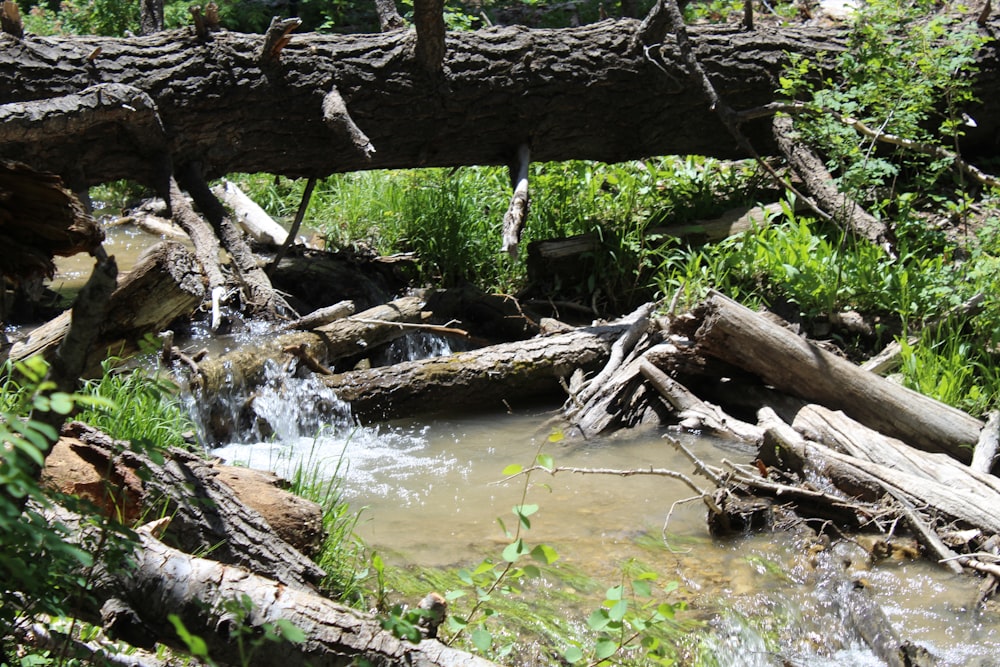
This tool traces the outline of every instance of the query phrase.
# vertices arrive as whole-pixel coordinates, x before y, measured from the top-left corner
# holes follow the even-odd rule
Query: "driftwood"
[[[964,558],[948,549],[932,528],[933,522],[920,516],[915,507],[938,517],[948,525],[978,529],[977,537],[987,538],[1000,533],[1000,518],[994,510],[1000,505],[1000,493],[994,487],[997,482],[981,483],[970,473],[959,485],[950,477],[947,482],[938,481],[927,471],[908,472],[839,452],[805,439],[766,409],[761,415],[761,425],[766,428],[765,446],[760,453],[772,464],[771,453],[775,447],[784,463],[801,473],[808,471],[829,480],[850,499],[855,498],[872,503],[888,495],[897,505],[897,513],[905,517],[920,540],[949,566],[963,565],[983,571],[1000,570],[995,564],[980,561],[972,555]],[[883,511],[881,519],[885,521],[889,511]]]
[[[838,223],[855,235],[867,239],[878,246],[890,247],[893,240],[886,223],[875,218],[861,207],[860,204],[838,190],[833,178],[827,170],[823,161],[812,149],[797,140],[791,116],[776,116],[773,120],[774,132],[779,149],[802,180],[807,191],[825,211],[829,212]]]
[[[120,278],[118,287],[113,291],[108,311],[94,328],[100,334],[84,370],[91,374],[99,370],[99,364],[107,354],[122,354],[136,349],[136,343],[146,333],[157,333],[179,317],[191,314],[200,303],[204,293],[202,275],[194,258],[184,246],[175,242],[164,242],[153,247],[142,256],[131,271]],[[25,339],[14,344],[11,350],[11,359],[18,360],[38,354],[50,359],[69,329],[71,313],[67,311],[34,331]]]
[[[927,451],[945,452],[964,463],[971,460],[972,446],[978,441],[982,423],[965,413],[870,373],[802,338],[772,321],[755,313],[718,293],[713,293],[697,310],[702,323],[695,336],[699,350],[757,375],[765,382],[779,390],[839,410],[868,427]]]
[[[221,184],[212,188],[212,192],[232,211],[233,216],[243,230],[259,243],[272,246],[282,246],[288,238],[289,233],[249,197],[234,183],[225,179]]]
[[[113,476],[112,480],[126,495],[131,488],[134,496],[115,500],[123,505],[150,507],[165,506],[165,515],[172,518],[165,538],[187,553],[211,553],[213,560],[242,567],[291,587],[311,590],[326,574],[309,559],[278,536],[262,515],[241,502],[230,487],[217,479],[218,472],[209,461],[179,449],[171,449],[162,465],[82,423],[74,422],[64,428],[63,435],[82,457],[105,461]],[[140,479],[139,471],[149,470],[147,479]]]
[[[611,352],[611,346],[626,329],[626,325],[608,325],[581,328],[568,333],[485,347],[477,350],[368,370],[353,371],[321,378],[325,385],[335,390],[339,398],[350,403],[354,416],[365,423],[446,410],[451,412],[474,409],[495,409],[523,404],[524,400],[559,396],[562,392],[561,380],[577,369],[592,371],[603,366]]]

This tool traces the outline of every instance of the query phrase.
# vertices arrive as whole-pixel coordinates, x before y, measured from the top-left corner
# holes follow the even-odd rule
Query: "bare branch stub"
[[[406,24],[404,20],[398,13],[394,0],[375,0],[375,5],[380,24],[380,28],[382,32],[389,32],[405,28]]]
[[[444,7],[444,0],[414,0],[414,20],[416,27],[417,37],[415,51],[415,56],[419,64],[429,73],[436,73],[442,71],[445,52],[445,36],[446,30],[443,13]]]
[[[346,103],[335,86],[325,96],[322,103],[322,109],[323,119],[327,126],[337,132],[346,136],[355,148],[369,160],[376,149],[369,138],[357,125],[351,116],[347,108]]]
[[[0,30],[19,39],[23,37],[24,33],[23,23],[17,6],[14,0],[0,0]]]
[[[298,18],[281,19],[278,17],[274,17],[265,35],[264,43],[257,62],[262,66],[279,60],[281,50],[291,41],[290,33],[301,25],[302,21]]]

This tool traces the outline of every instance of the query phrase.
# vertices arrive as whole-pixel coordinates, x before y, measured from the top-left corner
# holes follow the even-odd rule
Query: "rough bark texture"
[[[965,413],[923,395],[890,382],[826,351],[774,322],[755,313],[716,292],[700,308],[703,322],[695,337],[700,350],[755,374],[777,389],[821,404],[835,410],[842,410],[849,416],[867,426],[923,450],[946,453],[966,463],[971,459],[972,447],[978,440],[982,423]]]
[[[62,435],[78,440],[89,447],[102,450],[108,462],[121,472],[122,478],[136,478],[139,470],[150,470],[148,478],[142,481],[143,504],[147,506],[162,502],[166,504],[166,515],[172,518],[167,538],[187,553],[210,553],[216,561],[240,566],[291,587],[310,590],[324,575],[324,571],[278,536],[262,516],[237,499],[232,490],[216,478],[218,473],[209,462],[182,450],[172,449],[162,465],[128,449],[125,443],[117,443],[104,434],[84,424],[76,422],[68,425]]]
[[[368,422],[436,412],[476,409],[501,409],[505,403],[517,404],[526,399],[547,395],[556,396],[561,390],[560,380],[579,368],[591,372],[607,361],[613,343],[626,327],[619,325],[578,329],[565,334],[491,346],[477,350],[368,370],[357,371],[325,377],[322,382],[337,392],[338,397],[350,403],[355,417]]]
[[[294,34],[276,62],[258,64],[262,36],[219,32],[202,42],[190,28],[125,39],[93,37],[57,38],[0,36],[0,118],[22,123],[39,103],[52,111],[40,141],[19,139],[13,125],[0,144],[3,155],[55,173],[75,173],[81,186],[122,178],[164,184],[162,166],[196,164],[207,179],[233,172],[270,172],[301,178],[361,169],[508,163],[526,142],[537,161],[589,158],[612,162],[658,154],[702,154],[728,158],[744,156],[692,84],[669,35],[661,47],[646,50],[632,39],[639,23],[631,20],[608,20],[576,28],[531,30],[514,26],[448,34],[442,74],[432,79],[414,57],[412,31],[347,36]],[[787,28],[744,31],[735,26],[690,27],[694,48],[720,95],[742,109],[770,102],[788,51],[807,56],[841,51],[845,32],[834,28]],[[324,121],[322,101],[335,86],[351,116],[378,151],[367,157]],[[71,96],[106,83],[126,84],[140,104],[102,104],[98,98],[85,109]],[[984,101],[1000,97],[1000,73],[992,44],[981,53],[976,93]],[[975,139],[994,151],[998,121],[988,108],[969,110],[980,125]],[[744,127],[759,152],[774,150],[767,118]],[[122,131],[121,117],[125,112],[146,123],[147,132]],[[84,133],[70,128],[82,114],[92,117]],[[984,28],[996,34],[1000,24],[996,18]],[[155,103],[155,114],[143,109],[143,100]],[[102,54],[92,62],[86,58],[99,46]]]
[[[415,667],[489,667],[495,663],[448,647],[436,640],[424,640],[416,644],[397,638],[381,628],[373,617],[307,591],[289,588],[275,581],[239,568],[188,555],[164,545],[145,529],[139,529],[140,548],[136,549],[134,566],[126,571],[108,572],[102,578],[102,592],[126,600],[153,631],[166,638],[176,635],[167,618],[168,614],[179,614],[189,631],[203,638],[212,658],[225,664],[240,664],[236,643],[228,635],[238,621],[224,606],[247,596],[253,606],[244,622],[257,633],[263,624],[286,620],[304,632],[308,640],[299,644],[284,642],[262,642],[253,655],[252,664],[267,665],[327,667],[357,665],[360,658],[377,667],[408,665]]]

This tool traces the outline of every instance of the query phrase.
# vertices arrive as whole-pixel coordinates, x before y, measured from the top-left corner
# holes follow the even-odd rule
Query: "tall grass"
[[[347,463],[342,456],[332,472],[319,459],[319,437],[317,436],[308,455],[296,463],[289,480],[289,490],[294,494],[319,504],[322,510],[324,537],[320,550],[314,560],[327,573],[321,586],[328,592],[346,603],[361,604],[364,600],[365,583],[367,576],[366,564],[367,554],[366,547],[354,532],[362,512],[353,510],[348,502],[343,499],[342,481]]]

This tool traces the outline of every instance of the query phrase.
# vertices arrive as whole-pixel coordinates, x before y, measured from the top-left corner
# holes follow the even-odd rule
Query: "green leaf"
[[[551,443],[558,443],[564,439],[564,434],[558,430],[554,430],[548,437],[548,441]]]
[[[552,456],[545,454],[539,454],[536,458],[536,464],[542,468],[551,471],[554,467],[554,460]]]
[[[550,546],[543,544],[539,544],[534,547],[531,552],[532,558],[547,565],[550,565],[556,561],[559,557],[558,553]]]
[[[507,476],[515,475],[523,471],[523,466],[518,464],[512,464],[505,467],[502,471],[502,475]]]
[[[66,415],[73,411],[74,407],[74,401],[73,397],[66,393],[62,392],[57,392],[50,395],[51,409],[58,414]]]
[[[651,586],[649,582],[644,580],[636,580],[632,582],[632,588],[635,595],[642,597],[651,597]]]
[[[625,600],[618,600],[610,609],[608,613],[609,617],[612,621],[621,621],[625,616],[628,609],[628,602]]]
[[[526,548],[522,539],[518,539],[510,544],[503,550],[502,555],[504,560],[511,563],[515,562],[518,558],[526,552]]]
[[[581,650],[577,647],[570,647],[564,651],[563,655],[563,659],[568,663],[573,664],[582,660],[584,656]]]
[[[485,654],[490,650],[492,643],[492,637],[491,633],[482,628],[478,628],[471,633],[471,639],[474,645],[481,653]]]
[[[613,601],[622,599],[623,591],[623,586],[618,585],[608,589],[605,596],[606,600]]]
[[[657,614],[665,619],[672,619],[675,614],[675,609],[673,605],[669,603],[661,603],[657,608]]]
[[[538,511],[539,507],[537,504],[524,504],[524,505],[513,506],[513,513],[517,516],[522,527],[527,530],[531,527],[528,517],[534,514]]]
[[[603,639],[598,641],[595,647],[595,660],[603,660],[615,654],[619,647],[617,643],[608,639]]]
[[[541,573],[538,567],[533,565],[526,565],[522,570],[523,574],[528,577],[537,578],[541,576]]]
[[[591,613],[587,620],[588,627],[595,631],[599,631],[607,627],[610,620],[606,609],[598,609]]]
[[[494,568],[494,565],[491,561],[485,560],[477,566],[477,568],[472,572],[472,576],[477,576],[484,573],[488,572]]]
[[[306,637],[305,633],[298,627],[286,619],[278,619],[275,623],[281,637],[288,642],[297,644],[305,641]]]
[[[450,602],[461,598],[467,595],[467,592],[463,590],[454,590],[452,591],[448,591],[445,595],[445,599]]]
[[[467,585],[474,585],[474,582],[472,576],[468,570],[464,568],[458,569],[457,575],[460,581],[461,581]]]
[[[169,614],[168,619],[173,626],[178,636],[186,646],[189,652],[193,657],[202,658],[208,658],[208,653],[207,644],[201,637],[191,634],[186,628],[177,614]]]

